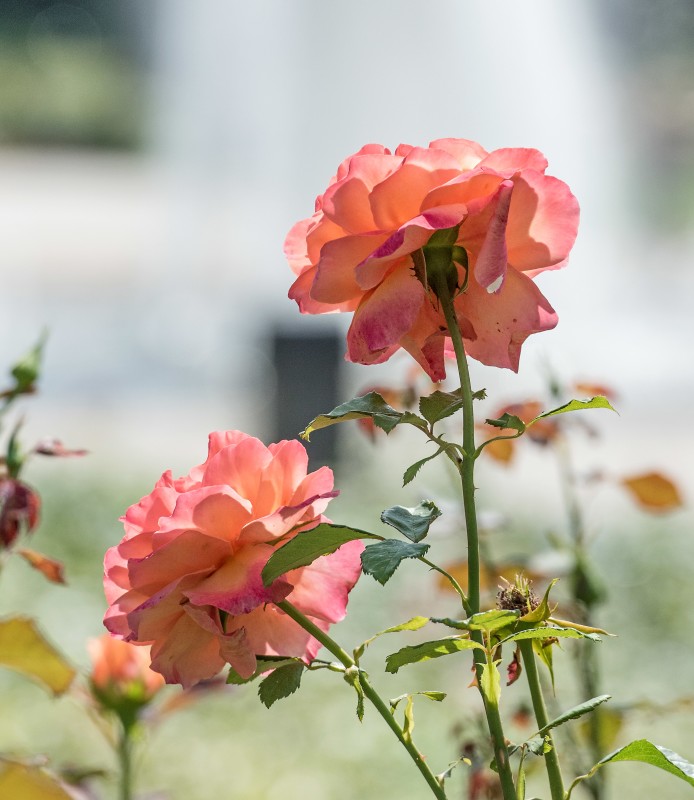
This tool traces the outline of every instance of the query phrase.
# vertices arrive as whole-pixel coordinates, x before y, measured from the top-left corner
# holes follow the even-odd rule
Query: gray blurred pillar
[[[332,409],[338,404],[338,376],[344,342],[337,334],[329,332],[314,334],[300,334],[295,332],[277,331],[272,339],[272,356],[277,379],[275,399],[273,441],[296,438],[313,418]],[[317,432],[306,444],[313,468],[320,464],[335,464],[337,425]]]

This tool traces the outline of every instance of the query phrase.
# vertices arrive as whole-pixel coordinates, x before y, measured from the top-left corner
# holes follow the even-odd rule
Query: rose
[[[138,647],[113,637],[107,633],[97,638],[89,640],[87,645],[92,663],[90,682],[98,698],[110,697],[111,704],[126,699],[145,704],[164,686],[164,677],[150,669],[150,657],[149,648]]]
[[[285,441],[265,447],[259,440],[237,431],[211,433],[207,460],[184,477],[176,480],[166,471],[150,494],[128,509],[123,519],[126,535],[119,545],[108,550],[105,559],[105,590],[110,606],[103,621],[112,634],[134,643],[151,644],[152,667],[170,682],[189,686],[215,675],[227,661],[242,677],[250,677],[256,669],[256,654],[299,657],[310,663],[320,644],[273,604],[288,599],[323,631],[345,615],[347,596],[359,576],[361,543],[353,542],[303,568],[293,570],[265,587],[260,574],[280,537],[284,541],[326,519],[321,515],[334,493],[332,472],[326,466],[307,475],[307,453],[299,441]]]
[[[574,197],[564,182],[544,174],[548,162],[538,150],[505,148],[489,153],[476,143],[461,139],[440,139],[423,148],[400,145],[393,154],[381,145],[367,145],[343,162],[325,192],[317,198],[315,215],[296,224],[287,235],[284,251],[297,278],[288,293],[303,313],[355,312],[347,337],[347,359],[362,364],[381,363],[402,347],[416,359],[434,381],[445,378],[444,353],[450,346],[441,305],[416,274],[416,256],[437,231],[452,231],[457,251],[457,285],[465,288],[455,298],[456,315],[468,355],[487,365],[518,369],[521,345],[530,334],[555,327],[557,315],[531,279],[539,272],[564,266],[576,236],[579,211]]]

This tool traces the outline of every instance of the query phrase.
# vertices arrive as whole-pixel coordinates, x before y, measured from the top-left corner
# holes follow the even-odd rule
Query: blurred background
[[[602,439],[579,442],[578,464],[612,473],[659,469],[675,478],[687,499],[694,489],[690,465],[694,268],[694,6],[687,0],[535,0],[523,4],[507,0],[353,0],[348,5],[305,0],[92,1],[3,0],[0,5],[0,364],[10,365],[48,329],[40,396],[24,404],[26,442],[52,435],[91,454],[81,461],[33,463],[25,476],[44,496],[43,525],[34,540],[66,563],[70,588],[47,587],[22,564],[2,574],[1,609],[31,612],[77,664],[86,663],[84,640],[101,630],[100,559],[121,534],[117,518],[168,467],[180,475],[204,458],[208,431],[235,427],[267,440],[295,434],[309,419],[368,386],[398,381],[409,367],[406,358],[370,369],[344,363],[342,341],[349,319],[301,317],[286,296],[292,277],[281,252],[285,234],[296,220],[308,216],[339,162],[366,142],[420,144],[449,135],[477,140],[487,149],[529,145],[546,153],[552,174],[568,182],[582,205],[582,225],[569,267],[537,281],[561,317],[558,328],[525,343],[519,375],[473,365],[473,383],[490,394],[487,414],[503,403],[543,394],[549,368],[563,380],[603,383],[617,391],[619,416],[594,411]],[[320,675],[314,715],[295,697],[269,712],[257,706],[252,690],[184,712],[185,723],[167,723],[156,733],[142,769],[144,787],[177,798],[412,797],[395,771],[398,755],[377,721],[359,728],[339,686]],[[694,565],[690,510],[645,520],[618,491],[607,490],[593,503],[598,567],[614,598],[605,618],[623,637],[610,643],[608,687],[626,703],[648,695],[667,702],[692,690],[691,570]],[[397,435],[374,446],[352,434],[313,445],[317,462],[334,450],[342,494],[331,515],[349,524],[373,525],[383,507],[448,493],[445,477],[433,470],[403,491],[399,475],[419,454],[417,441]],[[3,673],[0,688],[12,695],[0,750],[47,753],[56,761],[109,762],[70,699],[51,705],[39,689]],[[522,548],[534,546],[563,521],[558,491],[548,490],[553,468],[541,455],[523,454],[511,471],[490,464],[479,471],[481,505],[504,516]],[[446,607],[433,585],[414,598],[404,576],[383,590],[360,584],[354,594],[355,615],[341,634],[354,643],[371,634],[375,616],[386,625],[429,610],[413,607],[415,600]],[[635,738],[660,726],[658,742],[693,757],[694,722],[678,714],[634,728]],[[438,708],[420,724],[442,767],[456,756],[436,724]],[[675,780],[634,768],[640,788],[666,786],[672,799],[686,796]],[[628,767],[615,767],[614,798],[628,791]],[[456,684],[444,667],[432,665],[425,678]],[[457,686],[454,701],[464,708],[470,694]],[[383,750],[383,763],[368,763],[374,748]],[[361,788],[349,783],[359,763]]]

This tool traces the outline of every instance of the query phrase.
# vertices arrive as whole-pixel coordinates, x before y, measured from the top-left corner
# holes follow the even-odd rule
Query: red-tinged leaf
[[[0,481],[0,543],[5,547],[10,547],[23,529],[30,532],[35,528],[39,521],[40,499],[38,495],[32,488],[20,481],[13,478],[8,478]]]
[[[674,482],[660,473],[652,472],[623,479],[622,483],[641,507],[649,511],[666,512],[682,506],[683,502],[678,488]]]
[[[88,454],[87,449],[74,449],[66,448],[60,440],[56,439],[46,439],[38,443],[34,449],[34,452],[41,455],[59,457],[80,457]]]
[[[54,583],[61,584],[65,584],[64,571],[64,566],[61,562],[36,551],[24,548],[20,548],[17,552],[21,556],[35,569],[42,573],[46,579]]]
[[[517,648],[514,652],[512,661],[507,665],[507,686],[510,686],[520,678],[522,671],[519,648]]]

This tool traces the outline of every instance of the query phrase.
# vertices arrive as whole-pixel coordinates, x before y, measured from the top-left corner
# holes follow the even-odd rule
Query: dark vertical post
[[[334,332],[308,334],[284,331],[278,331],[273,335],[272,356],[277,378],[274,420],[273,441],[296,438],[313,418],[332,409],[339,404],[338,393],[338,373],[344,341]],[[336,462],[336,426],[315,433],[310,442],[305,442],[313,466]]]

